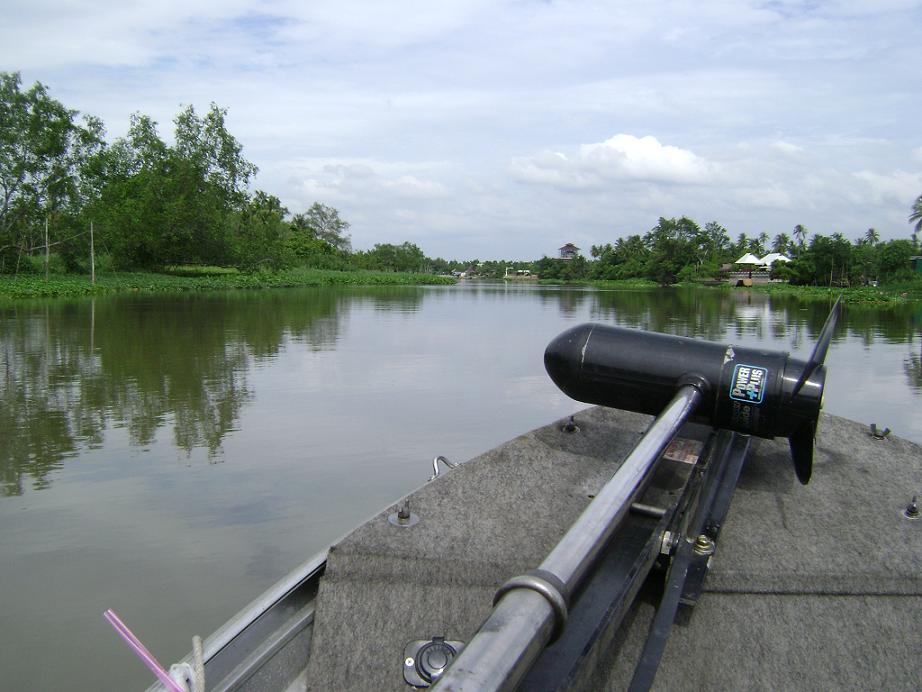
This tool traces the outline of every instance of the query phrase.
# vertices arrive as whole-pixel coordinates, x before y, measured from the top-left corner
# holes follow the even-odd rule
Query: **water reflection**
[[[725,341],[753,337],[759,340],[793,340],[793,348],[811,343],[819,334],[832,306],[832,301],[813,300],[803,301],[792,295],[776,296],[740,291],[703,290],[690,288],[653,290],[574,292],[559,300],[561,315],[571,315],[581,304],[587,304],[591,319],[612,322],[625,326],[717,341]],[[922,333],[922,308],[917,304],[901,304],[890,306],[845,305],[835,340],[855,337],[868,347],[881,338],[890,344],[911,342],[914,334]]]
[[[4,375],[0,385],[0,490],[6,496],[22,494],[26,481],[38,490],[49,486],[49,473],[84,447],[101,447],[109,428],[126,428],[132,446],[151,446],[160,431],[169,430],[175,447],[188,455],[201,448],[211,462],[220,462],[223,439],[237,426],[242,411],[253,398],[247,371],[262,362],[276,358],[291,342],[312,352],[335,351],[350,311],[361,309],[373,313],[417,314],[427,296],[438,296],[441,305],[459,304],[457,333],[464,333],[464,322],[486,314],[470,306],[535,300],[567,321],[589,319],[662,332],[728,342],[757,342],[788,350],[810,351],[829,311],[826,301],[803,302],[792,296],[769,296],[751,292],[692,289],[605,291],[494,284],[469,284],[462,287],[431,289],[392,287],[239,292],[172,296],[125,296],[70,303],[25,303],[3,308],[0,335]],[[891,307],[846,306],[834,342],[852,339],[869,348],[881,339],[890,344],[911,343],[922,331],[922,310],[916,304]],[[917,347],[903,361],[907,385],[914,391],[922,391],[922,358]]]
[[[247,370],[253,364],[276,356],[289,338],[315,352],[335,348],[343,320],[357,292],[314,290],[307,292],[244,292],[171,296],[126,296],[71,303],[25,303],[3,308],[0,324],[0,346],[5,374],[0,384],[0,490],[6,496],[21,494],[27,478],[36,490],[49,486],[49,473],[84,446],[102,446],[108,426],[127,428],[132,445],[152,445],[159,430],[170,426],[175,447],[189,454],[195,448],[205,448],[211,461],[219,461],[222,440],[234,427],[251,394],[247,384]],[[372,294],[374,309],[414,310],[422,298],[418,291],[383,291]]]
[[[545,344],[569,325],[591,320],[808,354],[830,306],[737,291],[598,291],[472,283],[453,287],[312,289],[175,296],[125,296],[92,302],[19,304],[0,309],[0,492],[0,540],[0,581],[10,594],[0,635],[0,668],[9,689],[143,689],[149,682],[145,671],[113,639],[98,614],[113,606],[142,628],[146,643],[166,661],[186,654],[191,633],[211,631],[290,568],[425,480],[434,454],[466,460],[518,434],[580,409],[548,381],[541,362]],[[846,309],[830,353],[826,411],[889,427],[898,435],[922,442],[918,405],[922,399],[922,305]],[[49,663],[38,671],[30,662],[44,655]]]
[[[922,335],[921,333],[918,341],[919,347],[919,352],[908,356],[905,363],[905,371],[910,385],[914,390],[922,392]]]

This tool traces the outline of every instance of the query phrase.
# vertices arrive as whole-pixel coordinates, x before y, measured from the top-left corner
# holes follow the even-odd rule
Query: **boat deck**
[[[825,414],[821,421],[812,483],[802,487],[794,477],[786,440],[754,440],[754,450],[744,467],[699,604],[690,612],[682,612],[671,634],[655,683],[657,689],[919,689],[922,650],[922,520],[905,519],[903,512],[913,495],[922,493],[922,448],[895,437],[877,441],[859,424]],[[406,643],[436,636],[468,642],[489,612],[495,590],[509,578],[536,568],[615,470],[649,424],[649,416],[593,407],[577,414],[578,433],[563,432],[563,420],[517,438],[428,483],[410,496],[410,511],[420,521],[404,528],[387,521],[394,508],[381,513],[330,550],[317,601],[308,667],[295,686],[312,690],[409,690],[402,673]],[[622,690],[627,686],[654,612],[652,603],[640,597],[621,628],[599,638],[573,688]]]

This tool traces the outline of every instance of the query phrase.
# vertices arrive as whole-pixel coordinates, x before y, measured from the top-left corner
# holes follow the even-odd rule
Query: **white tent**
[[[762,265],[763,261],[751,253],[747,253],[743,256],[734,262],[737,264],[743,264]]]
[[[792,261],[788,257],[781,253],[770,253],[761,259],[761,263],[770,268],[775,261],[788,262]]]

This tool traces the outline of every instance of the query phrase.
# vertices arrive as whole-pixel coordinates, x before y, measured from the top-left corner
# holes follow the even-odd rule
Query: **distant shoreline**
[[[310,269],[296,269],[249,273],[204,268],[200,271],[191,270],[167,273],[139,272],[110,273],[98,277],[94,286],[86,275],[64,274],[51,274],[47,282],[42,275],[31,274],[14,276],[0,275],[0,300],[6,301],[37,298],[71,298],[129,292],[157,293],[219,290],[348,285],[363,286],[390,285],[452,285],[457,282],[451,277],[395,272],[341,271]]]
[[[97,278],[97,284],[91,284],[87,276],[75,274],[51,274],[48,280],[37,274],[0,275],[0,302],[40,298],[73,298],[132,292],[152,293],[323,286],[393,286],[454,285],[458,280],[449,276],[397,272],[351,271],[326,270],[302,268],[250,273],[211,267],[181,267],[162,272],[110,272]],[[725,290],[743,290],[778,295],[794,295],[801,298],[827,300],[842,294],[844,302],[852,304],[890,304],[922,300],[922,281],[911,281],[891,285],[851,287],[798,286],[775,282],[735,288],[729,284],[687,283],[672,285],[677,288],[691,287]],[[535,283],[543,286],[588,287],[603,290],[639,290],[657,288],[660,284],[644,279],[627,279],[614,281],[588,280],[565,282],[557,280],[540,280]]]
[[[827,300],[834,299],[841,294],[845,303],[854,304],[892,304],[913,301],[922,301],[922,281],[916,280],[887,285],[848,287],[835,287],[800,285],[793,285],[781,282],[757,283],[748,287],[737,287],[727,282],[713,283],[696,282],[673,284],[673,288],[691,287],[725,291],[750,291],[778,295],[793,295],[804,299]],[[581,286],[612,290],[646,289],[660,287],[654,282],[642,279],[628,279],[616,281],[602,281],[582,280],[567,282],[552,280],[539,280],[540,285]]]

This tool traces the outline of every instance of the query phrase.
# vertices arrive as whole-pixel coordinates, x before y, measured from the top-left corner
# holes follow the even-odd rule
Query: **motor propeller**
[[[729,345],[658,333],[590,323],[571,328],[552,340],[545,350],[545,366],[554,383],[570,397],[580,401],[658,416],[682,385],[694,384],[704,395],[690,418],[696,422],[765,438],[784,437],[788,438],[797,479],[805,485],[811,478],[816,429],[822,402],[826,373],[824,362],[839,314],[841,297],[833,306],[808,361],[792,358],[785,352]]]

